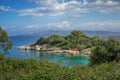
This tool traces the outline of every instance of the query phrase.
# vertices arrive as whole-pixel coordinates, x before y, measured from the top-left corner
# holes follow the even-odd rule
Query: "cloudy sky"
[[[38,31],[55,30],[71,30],[76,29],[83,30],[102,31],[100,30],[109,31],[115,31],[120,32],[120,0],[0,0],[0,24],[9,34],[10,35],[29,34],[31,34]]]

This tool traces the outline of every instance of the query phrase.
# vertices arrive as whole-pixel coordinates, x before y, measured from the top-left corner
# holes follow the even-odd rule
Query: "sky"
[[[32,34],[36,32],[52,30],[72,30],[76,29],[84,31],[84,30],[93,31],[109,31],[120,32],[120,0],[0,0],[0,26],[8,32],[8,34],[13,36],[15,35],[28,34]]]

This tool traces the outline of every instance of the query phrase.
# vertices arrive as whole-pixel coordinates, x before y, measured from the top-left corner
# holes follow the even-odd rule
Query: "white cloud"
[[[114,1],[110,0],[96,0],[91,2],[88,0],[83,0],[83,3],[77,2],[75,7],[74,5],[74,8],[68,8],[74,10],[74,11],[78,10],[76,11],[88,13],[89,12],[95,12],[93,11],[100,12],[120,12],[120,7],[119,2]],[[71,5],[70,3],[68,6]]]
[[[0,10],[5,11],[11,11],[18,12],[20,16],[32,15],[33,16],[41,16],[45,15],[56,16],[61,15],[65,13],[66,13],[66,14],[75,12],[84,13],[94,12],[107,13],[120,13],[120,1],[118,0],[83,0],[83,3],[82,1],[74,0],[73,0],[66,2],[63,0],[31,0],[37,4],[38,5],[34,8],[29,8],[20,10],[14,9],[9,8],[11,7],[0,5]]]
[[[106,30],[115,31],[120,31],[120,21],[101,21],[97,22],[93,21],[95,22],[88,22],[82,23],[78,25],[77,24],[78,28],[82,29],[91,30],[104,30],[108,31]]]
[[[68,29],[72,26],[71,25],[68,21],[62,21],[64,22],[54,23],[50,23],[46,25],[44,25],[50,29],[54,29],[52,30],[57,29],[59,30],[60,29],[65,30],[63,29]]]
[[[81,17],[81,13],[85,13],[83,14],[93,12],[108,13],[120,13],[120,1],[118,0],[83,0],[83,3],[82,1],[74,0],[73,0],[66,2],[63,0],[30,0],[33,1],[38,5],[34,8],[22,9],[23,10],[12,9],[9,7],[5,7],[7,6],[0,5],[0,10],[5,11],[10,11],[19,12],[17,13],[21,16],[33,15],[31,16],[44,16],[42,15],[56,16],[61,15],[67,13],[65,14],[69,14],[65,16],[71,17],[70,16],[73,18],[77,18]]]
[[[43,30],[61,30],[59,29],[63,30],[71,28],[71,24],[67,21],[63,21],[63,22],[54,23],[50,23],[42,25],[28,25],[24,26],[24,29],[29,30],[33,30],[31,31],[37,30],[38,30],[38,31],[42,29]]]
[[[88,26],[94,26],[98,27],[102,26],[106,27],[104,26],[112,27],[119,26],[120,28],[120,22],[118,21],[102,21],[104,22],[101,21],[99,22],[90,22],[84,23],[81,25]]]
[[[28,9],[24,9],[19,11],[19,12],[21,16],[29,15],[40,16],[45,15],[49,15],[54,16],[63,14],[65,10],[65,5],[67,4],[63,3],[62,4],[60,3],[56,0],[35,0],[35,1],[37,5],[37,7],[36,8]]]
[[[31,30],[35,29],[38,29],[40,27],[36,25],[26,25],[28,26],[23,27],[27,29],[33,29]]]
[[[10,7],[8,5],[7,7],[2,5],[0,5],[0,10],[5,11],[11,11]]]
[[[83,0],[83,3],[82,1],[74,0],[73,0],[66,2],[63,0],[34,0],[32,1],[36,2],[37,6],[36,8],[29,9],[25,9],[18,11],[21,16],[31,15],[35,16],[39,16],[46,15],[55,16],[60,15],[66,13],[78,12],[83,13],[94,12],[94,11],[98,12],[107,13],[116,12],[120,12],[120,2],[116,0]]]

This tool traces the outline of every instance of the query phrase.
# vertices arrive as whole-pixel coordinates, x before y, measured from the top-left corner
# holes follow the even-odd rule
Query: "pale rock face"
[[[17,47],[17,49],[24,50],[32,50],[45,51],[52,53],[66,54],[72,54],[76,55],[77,54],[90,55],[91,52],[89,50],[75,51],[69,50],[65,50],[57,49],[47,48],[47,46],[43,45],[45,46],[36,45],[34,46],[23,46]]]

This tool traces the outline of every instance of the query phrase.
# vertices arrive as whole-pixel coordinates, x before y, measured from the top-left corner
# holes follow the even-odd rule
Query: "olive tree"
[[[9,39],[6,31],[1,28],[1,25],[0,27],[0,53],[3,53],[4,55],[7,54],[9,49],[11,49],[12,43],[11,39],[10,41]]]

